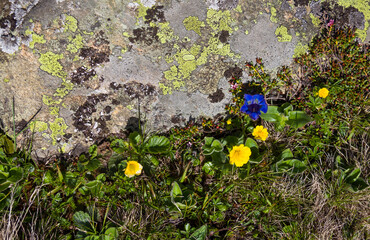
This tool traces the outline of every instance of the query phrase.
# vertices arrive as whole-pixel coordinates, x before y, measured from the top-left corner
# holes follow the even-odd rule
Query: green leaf
[[[9,155],[14,153],[14,144],[13,140],[11,140],[8,136],[4,134],[0,134],[0,148],[3,148],[5,153]]]
[[[1,192],[8,188],[11,184],[11,182],[7,181],[6,181],[0,184],[0,192]]]
[[[89,153],[91,157],[92,158],[96,158],[97,156],[97,145],[93,145],[92,146],[91,145],[89,149]]]
[[[0,180],[5,179],[7,179],[9,175],[9,173],[7,172],[0,171]]]
[[[287,124],[293,127],[298,128],[302,127],[306,124],[311,121],[311,119],[305,112],[301,111],[292,111],[290,112],[289,112]]]
[[[267,113],[261,113],[261,118],[266,121],[272,122],[276,122],[278,121],[281,114],[278,110],[278,107],[276,106],[268,106],[268,110]]]
[[[171,190],[173,197],[179,196],[182,196],[182,191],[178,183],[176,181],[172,183],[172,192]]]
[[[213,151],[220,152],[223,150],[223,147],[220,141],[218,140],[214,140],[211,145],[211,147],[215,150]]]
[[[89,214],[82,211],[77,211],[73,216],[73,220],[76,227],[84,231],[91,231],[90,218]]]
[[[203,171],[210,175],[214,175],[215,171],[214,173],[214,168],[215,168],[213,163],[211,162],[207,162],[207,164],[206,162],[202,168]]]
[[[190,238],[196,240],[205,240],[207,236],[208,228],[207,224],[204,225],[199,228],[192,234],[191,234]]]
[[[139,145],[140,144],[142,143],[142,137],[139,132],[136,131],[134,132],[129,135],[130,144],[131,142],[132,146],[132,147],[137,148]]]
[[[118,238],[119,237],[119,233],[117,228],[115,227],[112,227],[108,228],[105,232],[104,238],[102,239],[107,240],[114,240]]]
[[[119,154],[123,153],[127,150],[128,144],[127,142],[121,139],[117,139],[113,141],[112,140],[111,147],[114,152],[115,152]]]
[[[100,160],[97,158],[92,158],[92,160],[91,158],[86,166],[86,169],[90,170],[88,171],[93,171],[99,168],[101,164]]]
[[[282,112],[286,115],[288,115],[290,111],[294,110],[293,109],[293,106],[289,103],[285,103],[277,109],[279,110],[277,111]]]
[[[213,137],[206,137],[204,138],[205,142],[205,146],[211,146],[212,143],[214,139]]]
[[[304,171],[307,167],[305,163],[299,160],[295,159],[290,159],[292,160],[283,160],[276,163],[276,170],[279,172],[283,172],[290,171],[293,173],[300,173]]]
[[[354,182],[360,177],[361,171],[359,168],[355,168],[357,169],[354,169],[351,173],[346,176],[345,181],[345,182],[350,184]]]
[[[257,148],[258,150],[258,145],[256,141],[255,140],[251,138],[247,138],[247,140],[245,142],[245,146],[249,147],[250,148]]]
[[[354,181],[351,185],[352,189],[356,192],[364,189],[368,187],[369,186],[363,178],[360,177],[355,180],[357,181]]]
[[[280,156],[280,160],[289,159],[289,158],[293,158],[293,154],[290,149],[285,149],[281,154]]]
[[[163,136],[152,136],[146,144],[146,148],[149,153],[155,154],[159,154],[168,152],[170,148],[170,143],[169,139]]]
[[[23,178],[23,169],[19,167],[13,167],[15,168],[11,168],[9,172],[9,176],[7,180],[13,183],[15,183],[19,181]]]

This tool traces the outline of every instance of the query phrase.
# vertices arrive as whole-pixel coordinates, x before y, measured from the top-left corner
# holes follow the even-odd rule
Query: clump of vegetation
[[[128,132],[126,138],[112,139],[108,147],[93,145],[88,152],[74,158],[62,155],[46,163],[34,162],[27,151],[14,147],[14,139],[0,133],[0,213],[2,219],[0,233],[2,239],[186,239],[200,240],[209,239],[367,239],[369,235],[369,171],[368,77],[368,46],[357,43],[352,30],[336,28],[330,24],[311,44],[309,53],[297,58],[295,68],[282,67],[274,79],[264,69],[262,59],[246,63],[246,70],[254,81],[244,82],[237,78],[230,79],[230,91],[233,97],[224,115],[214,119],[203,119],[192,121],[184,128],[175,128],[161,135],[147,133],[143,130]]]

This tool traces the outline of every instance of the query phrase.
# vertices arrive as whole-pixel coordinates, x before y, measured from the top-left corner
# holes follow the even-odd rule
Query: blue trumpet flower
[[[245,94],[244,97],[245,101],[243,106],[241,108],[241,112],[248,114],[251,118],[253,120],[257,120],[261,114],[261,112],[262,112],[266,113],[268,109],[268,106],[265,100],[263,95],[259,94],[253,95]]]

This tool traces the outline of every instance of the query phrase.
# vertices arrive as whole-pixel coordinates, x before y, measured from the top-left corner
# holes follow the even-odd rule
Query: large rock
[[[42,158],[60,151],[69,152],[76,148],[81,148],[110,135],[119,133],[137,122],[139,105],[141,114],[147,119],[149,130],[165,130],[175,125],[183,125],[191,118],[202,116],[211,117],[223,112],[225,103],[230,99],[228,78],[234,74],[247,80],[246,74],[239,73],[246,61],[252,61],[261,56],[270,71],[291,63],[294,55],[303,54],[313,36],[319,32],[320,26],[333,18],[339,24],[356,26],[361,40],[366,42],[370,17],[369,1],[324,1],[306,0],[284,1],[267,0],[263,1],[251,0],[98,0],[55,0],[33,1],[10,0],[0,2],[0,112],[2,128],[10,134],[13,128],[13,96],[14,101],[16,133],[28,126],[18,137],[19,141],[32,139],[35,154]]]

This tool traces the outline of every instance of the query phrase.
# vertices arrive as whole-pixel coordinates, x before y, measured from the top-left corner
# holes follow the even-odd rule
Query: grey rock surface
[[[10,134],[13,127],[13,96],[15,111],[16,132],[26,128],[18,137],[19,142],[27,141],[32,137],[34,152],[39,158],[46,158],[61,151],[70,152],[76,148],[82,148],[115,134],[120,134],[137,120],[139,110],[148,123],[148,131],[163,131],[175,126],[184,126],[189,119],[200,117],[211,117],[224,112],[224,107],[230,99],[229,82],[230,72],[243,68],[246,61],[253,61],[258,57],[263,59],[267,71],[274,72],[278,67],[291,64],[293,57],[303,53],[311,40],[331,18],[341,25],[355,26],[362,41],[369,41],[369,30],[370,12],[369,1],[350,1],[334,0],[330,1],[300,0],[289,1],[257,0],[59,0],[8,0],[0,2],[0,112],[2,128]],[[248,80],[247,73],[240,75],[244,82]]]

